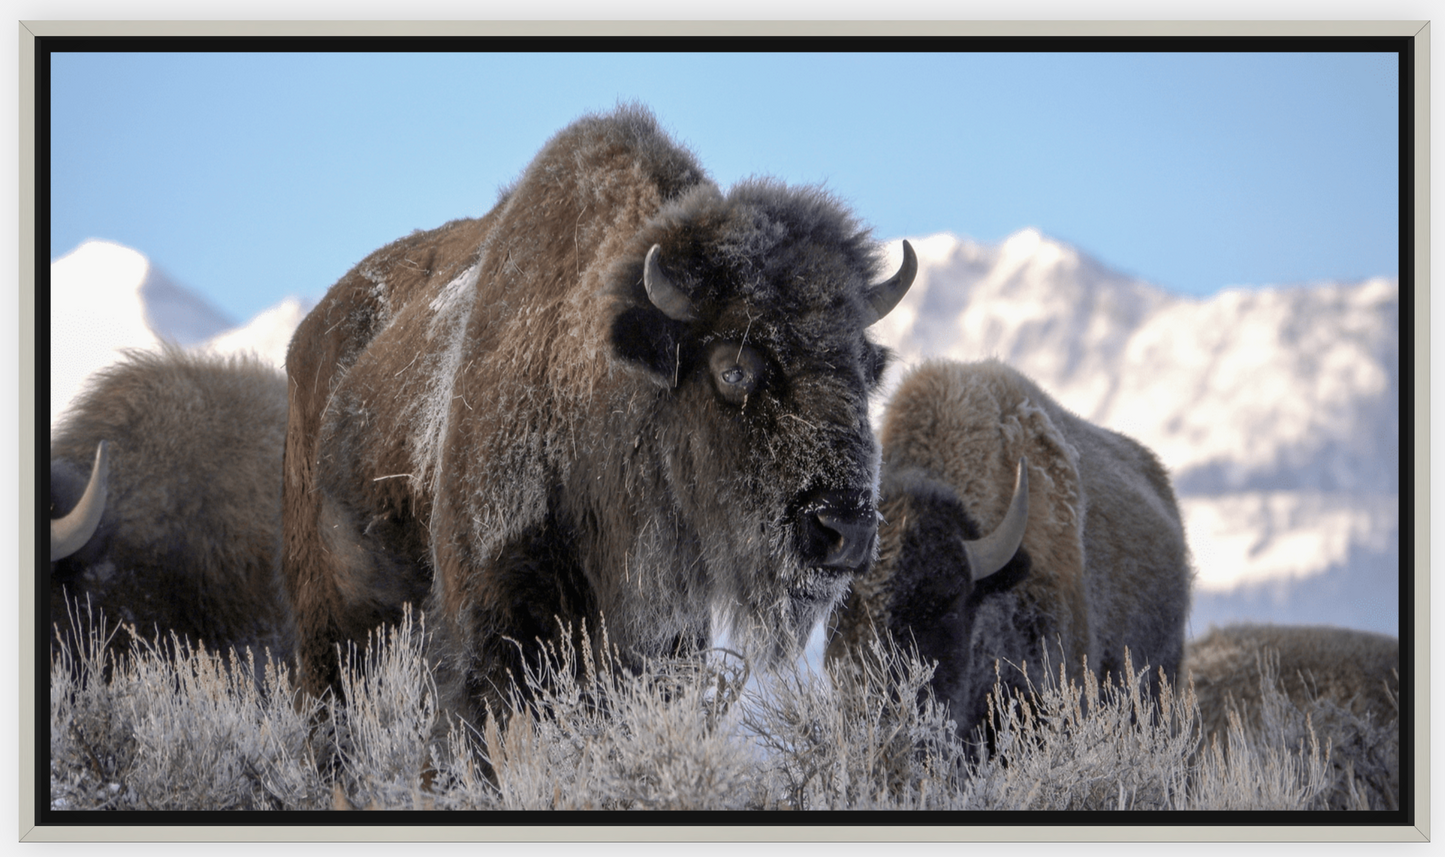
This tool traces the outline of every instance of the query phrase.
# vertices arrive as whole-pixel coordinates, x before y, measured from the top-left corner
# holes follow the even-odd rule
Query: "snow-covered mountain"
[[[120,358],[123,349],[154,349],[162,339],[186,346],[224,353],[252,351],[280,368],[293,330],[315,302],[291,297],[240,327],[199,296],[169,279],[140,252],[111,242],[91,240],[51,264],[51,363],[50,422],[54,424],[93,372]]]
[[[290,297],[280,303],[261,312],[245,325],[218,334],[208,339],[203,345],[207,350],[224,354],[250,352],[268,361],[279,368],[284,367],[286,352],[295,329],[315,304],[313,300]]]
[[[155,348],[161,334],[183,345],[192,345],[233,326],[234,322],[190,292],[173,282],[138,252],[111,242],[88,241],[51,265],[51,343],[50,347],[51,375],[50,417],[52,424],[94,370],[117,359],[122,348]]]
[[[920,272],[903,303],[876,326],[881,338],[902,358],[884,381],[891,388],[906,368],[929,356],[971,360],[994,356],[1017,366],[1079,415],[1140,440],[1158,453],[1175,479],[1198,572],[1192,633],[1233,618],[1339,624],[1396,634],[1398,626],[1399,498],[1399,294],[1396,280],[1379,278],[1356,284],[1224,291],[1204,301],[1175,296],[1109,269],[1076,249],[1029,229],[991,246],[943,234],[915,240]],[[895,266],[902,243],[889,242]]]
[[[1117,272],[1036,230],[1024,230],[993,246],[944,234],[912,240],[921,261],[918,277],[903,302],[874,328],[900,358],[884,380],[890,390],[907,366],[929,357],[1005,359],[1031,376],[1067,407],[1094,422],[1130,434],[1158,452],[1174,476],[1198,573],[1191,634],[1232,619],[1335,624],[1397,634],[1399,546],[1399,294],[1395,280],[1256,290],[1226,290],[1204,301],[1179,297]],[[140,253],[110,243],[88,242],[52,265],[52,424],[90,373],[116,358],[120,347],[153,347],[160,337],[220,352],[253,351],[280,367],[292,331],[315,302],[292,298],[233,328],[204,302],[164,278]]]

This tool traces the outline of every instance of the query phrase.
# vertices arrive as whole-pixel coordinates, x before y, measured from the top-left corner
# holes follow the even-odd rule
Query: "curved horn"
[[[865,326],[869,326],[886,316],[902,299],[911,285],[916,275],[918,266],[916,255],[908,240],[903,240],[903,258],[901,267],[892,277],[870,287],[867,295],[868,313],[872,316],[866,320]]]
[[[106,441],[101,441],[98,446],[92,472],[85,491],[76,506],[66,516],[51,521],[51,562],[62,559],[76,552],[86,544],[95,532],[105,507],[108,471]]]
[[[969,562],[972,578],[976,582],[1002,569],[1012,558],[1020,547],[1028,516],[1028,484],[1026,458],[1021,457],[1018,463],[1013,497],[1003,520],[992,533],[977,540],[963,542]]]
[[[671,282],[661,270],[658,260],[661,245],[653,244],[646,257],[644,269],[644,285],[650,301],[667,316],[675,320],[687,322],[697,320],[698,315],[690,299]]]

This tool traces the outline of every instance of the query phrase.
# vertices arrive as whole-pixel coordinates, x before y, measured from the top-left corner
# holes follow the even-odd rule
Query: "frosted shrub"
[[[174,639],[145,641],[129,627],[130,649],[119,654],[105,648],[115,631],[107,631],[103,617],[89,617],[79,653],[61,647],[51,663],[51,802],[55,808],[175,809],[292,809],[322,807],[325,794],[306,742],[311,711],[296,706],[288,672],[268,659],[264,664],[229,653],[224,656]]]
[[[1297,747],[1261,747],[1249,737],[1249,731],[1234,709],[1228,712],[1228,732],[1224,741],[1213,740],[1204,753],[1188,808],[1235,810],[1318,808],[1311,806],[1328,784],[1325,775],[1327,762],[1319,756],[1319,744],[1311,729],[1307,747],[1303,742]]]
[[[481,736],[455,726],[451,729],[447,772],[460,787],[438,799],[438,806],[510,809],[744,809],[754,788],[754,764],[736,727],[735,703],[747,676],[742,659],[721,651],[711,658],[648,660],[634,673],[614,651],[595,659],[585,631],[580,655],[569,646],[548,645],[542,664],[522,677],[526,693],[515,693],[507,717],[490,717]],[[489,782],[473,759],[477,752],[490,764],[495,782]]]
[[[868,657],[830,664],[827,682],[802,668],[777,674],[751,704],[747,724],[767,752],[766,768],[771,782],[769,808],[804,809],[951,809],[965,754],[952,723],[927,689],[933,670],[891,644],[873,640]]]
[[[1229,734],[1211,737],[1202,749],[1198,781],[1201,799],[1224,808],[1397,809],[1399,787],[1398,702],[1392,692],[1389,699],[1396,703],[1395,716],[1382,724],[1314,691],[1311,676],[1302,676],[1306,690],[1302,699],[1291,701],[1279,679],[1279,652],[1267,650],[1256,657],[1260,693],[1257,701],[1240,702],[1230,697],[1224,702]],[[1398,690],[1398,674],[1393,674],[1394,688]]]
[[[1126,650],[1123,676],[1101,679],[1085,669],[1080,682],[1067,681],[1062,669],[1040,687],[1010,694],[998,682],[991,697],[987,726],[993,731],[997,754],[976,764],[960,794],[961,808],[1090,810],[1179,809],[1189,773],[1188,759],[1197,742],[1196,709],[1192,693],[1177,694],[1160,671],[1158,699],[1149,696],[1147,668],[1136,671]]]
[[[332,725],[341,776],[333,791],[335,801],[342,795],[360,805],[379,808],[428,808],[421,791],[431,761],[427,745],[437,719],[437,695],[433,674],[423,656],[426,636],[424,622],[414,621],[408,607],[400,625],[369,632],[367,648],[359,653],[353,649],[342,654],[342,705],[334,697],[327,700],[327,723]]]
[[[996,729],[997,754],[975,765],[960,795],[960,809],[1129,809],[1188,810],[1324,808],[1317,799],[1326,787],[1328,763],[1305,717],[1282,730],[1287,711],[1296,711],[1274,681],[1263,687],[1266,710],[1265,727],[1256,733],[1232,711],[1223,746],[1202,746],[1199,707],[1191,684],[1174,689],[1161,672],[1157,700],[1145,693],[1146,671],[1136,672],[1127,653],[1122,678],[1102,682],[1086,671],[1081,683],[1065,682],[1063,674],[1043,687],[1008,696],[997,686],[991,699],[990,726]]]
[[[803,665],[783,669],[744,694],[750,671],[743,657],[720,649],[695,658],[628,661],[580,633],[581,646],[555,645],[523,676],[506,712],[494,712],[479,729],[441,719],[422,623],[407,616],[400,626],[375,633],[362,652],[343,653],[342,704],[301,702],[285,667],[191,647],[175,639],[132,645],[118,657],[105,648],[112,633],[96,618],[74,651],[57,644],[50,669],[51,806],[69,809],[930,809],[1283,809],[1365,807],[1377,799],[1377,780],[1398,777],[1398,760],[1362,752],[1341,765],[1331,749],[1369,743],[1399,726],[1352,720],[1322,704],[1305,710],[1288,701],[1271,671],[1262,680],[1261,711],[1230,711],[1226,733],[1204,743],[1193,685],[1176,688],[1159,675],[1157,697],[1145,692],[1151,676],[1127,660],[1121,676],[1101,680],[1087,673],[1072,683],[1047,671],[1023,692],[996,687],[976,759],[928,688],[933,667],[890,645],[875,642],[868,657],[814,674]]]
[[[117,630],[87,608],[84,618],[76,616],[72,603],[71,626],[77,629],[77,648],[57,644],[52,651],[50,675],[50,773],[52,806],[59,808],[114,808],[123,804],[136,750],[123,702],[125,689],[109,680],[115,663],[109,647]]]
[[[295,707],[287,675],[272,662],[263,666],[264,686],[257,687],[254,655],[243,660],[233,652],[225,656],[172,639],[177,658],[169,658],[148,645],[143,657],[131,657],[123,675],[130,686],[131,727],[138,746],[136,762],[131,778],[136,808],[167,809],[287,809],[314,806],[319,796],[311,772],[316,767],[307,745],[308,717]]]

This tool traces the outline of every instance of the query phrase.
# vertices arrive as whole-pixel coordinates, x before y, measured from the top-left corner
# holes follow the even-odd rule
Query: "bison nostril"
[[[817,525],[820,545],[823,549],[819,562],[821,567],[851,572],[861,568],[870,556],[876,531],[877,516],[873,508],[869,506],[861,509],[825,508],[814,513],[813,517]]]

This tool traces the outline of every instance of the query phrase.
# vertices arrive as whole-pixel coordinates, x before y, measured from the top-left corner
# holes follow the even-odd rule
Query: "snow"
[[[1196,592],[1224,592],[1245,584],[1284,580],[1299,580],[1323,574],[1328,568],[1346,563],[1353,548],[1381,555],[1387,554],[1391,546],[1387,536],[1398,529],[1399,505],[1397,496],[1381,496],[1362,504],[1358,495],[1316,491],[1237,492],[1214,497],[1183,497],[1181,501],[1189,545],[1199,567]]]
[[[210,352],[221,354],[250,353],[280,368],[284,367],[286,352],[295,329],[315,305],[313,300],[290,297],[278,304],[261,312],[246,325],[225,331],[210,338],[202,345]]]
[[[899,357],[883,382],[889,392],[907,367],[931,356],[973,360],[994,355],[1022,369],[1073,412],[1136,438],[1157,452],[1173,476],[1198,574],[1190,633],[1232,620],[1335,624],[1398,634],[1399,510],[1399,288],[1393,279],[1254,290],[1230,289],[1204,301],[1178,297],[1116,271],[1035,229],[1025,229],[994,245],[942,234],[910,239],[919,257],[919,276],[900,305],[872,329]],[[118,358],[121,348],[152,348],[162,338],[222,353],[250,351],[281,367],[290,335],[315,302],[292,297],[238,327],[156,269],[141,253],[112,243],[91,240],[52,264],[51,424],[94,371]],[[889,270],[900,263],[901,241],[888,241]],[[874,402],[875,425],[887,395]]]
[[[152,350],[163,340],[220,354],[249,352],[281,369],[292,333],[316,302],[291,296],[239,327],[195,293],[174,282],[138,251],[111,242],[91,240],[51,264],[51,420],[52,426],[95,371],[121,358],[124,349]]]
[[[122,348],[151,349],[164,337],[189,346],[232,325],[229,319],[169,279],[137,251],[111,242],[88,241],[51,265],[51,378],[50,417],[52,424],[78,392],[93,371],[118,359]]]

